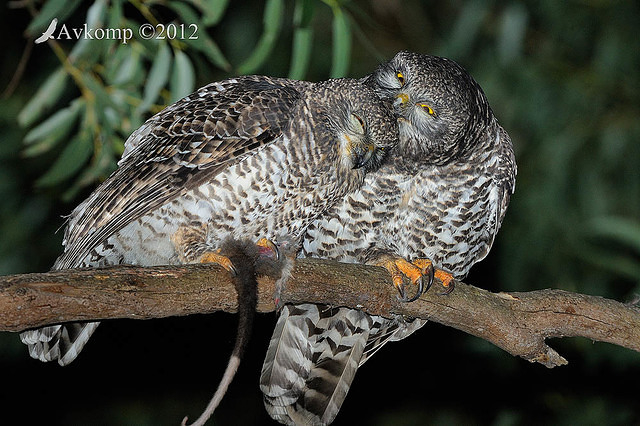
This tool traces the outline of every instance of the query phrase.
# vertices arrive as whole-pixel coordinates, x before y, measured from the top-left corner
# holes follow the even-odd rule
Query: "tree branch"
[[[384,268],[313,259],[302,259],[297,261],[292,275],[283,294],[283,301],[294,303],[310,302],[352,307],[383,316],[400,315],[423,318],[453,327],[489,341],[513,355],[551,367],[563,365],[568,362],[545,343],[545,338],[580,336],[625,347],[640,352],[640,308],[604,298],[551,289],[516,293],[494,293],[459,282],[451,294],[443,295],[432,289],[412,303],[400,302]],[[123,266],[95,269],[75,269],[0,277],[0,331],[17,331],[54,323],[121,318],[148,319],[219,311],[234,312],[237,306],[235,289],[228,273],[217,265],[194,265],[151,267],[133,267]],[[259,280],[258,312],[273,311],[274,280],[264,277]]]

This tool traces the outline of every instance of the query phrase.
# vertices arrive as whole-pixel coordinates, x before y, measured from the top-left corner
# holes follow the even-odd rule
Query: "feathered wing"
[[[300,92],[285,80],[249,76],[210,84],[172,105],[154,116],[129,138],[118,169],[72,212],[64,237],[65,252],[54,263],[54,270],[82,266],[83,259],[99,244],[131,222],[158,208],[187,191],[202,184],[228,166],[280,138],[286,129],[291,112],[301,97]],[[57,360],[60,365],[66,365],[76,358],[100,322],[91,322],[49,326],[21,333],[21,340],[29,346],[30,356],[43,361]]]
[[[282,423],[292,425],[326,425],[331,423],[339,411],[359,367],[386,342],[403,338],[418,328],[412,323],[408,324],[399,319],[390,319],[369,315],[361,311],[347,308],[333,308],[323,305],[304,304],[284,306],[271,339],[263,367],[260,382],[266,408],[270,416]]]
[[[517,168],[512,142],[508,134],[502,127],[498,125],[498,135],[500,142],[498,169],[496,175],[498,179],[498,186],[501,192],[501,197],[498,218],[498,227],[495,231],[496,235],[504,218],[511,196],[515,191]]]
[[[131,222],[209,180],[223,169],[280,138],[288,125],[292,110],[301,97],[298,90],[268,78],[244,77],[211,84],[165,109],[150,119],[152,124],[144,124],[144,130],[131,135],[140,140],[126,143],[134,148],[127,152],[120,163],[120,167],[81,204],[74,210],[65,234],[65,251],[54,264],[55,269],[75,267],[90,250]]]

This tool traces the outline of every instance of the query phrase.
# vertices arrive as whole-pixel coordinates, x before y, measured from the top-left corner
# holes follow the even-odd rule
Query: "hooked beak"
[[[394,106],[397,107],[404,105],[409,102],[409,96],[405,93],[401,93],[397,95],[396,98],[394,102]]]
[[[354,149],[353,154],[353,169],[358,169],[366,165],[370,161],[373,156],[375,149],[376,149],[374,144],[367,144],[367,145]]]

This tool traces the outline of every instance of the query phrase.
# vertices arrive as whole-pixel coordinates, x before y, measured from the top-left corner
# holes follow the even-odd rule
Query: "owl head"
[[[357,79],[333,79],[317,83],[307,94],[308,102],[319,125],[315,127],[314,132],[325,134],[315,139],[331,141],[331,147],[328,158],[337,163],[338,167],[343,173],[363,179],[365,174],[379,168],[387,154],[397,143],[398,139],[397,119],[387,105],[377,95],[375,91]]]
[[[450,59],[402,51],[389,61],[379,66],[377,70],[365,79],[365,83],[374,89],[380,98],[390,103],[398,118],[399,136],[398,153],[412,159],[412,163],[419,162],[438,164],[446,164],[452,161],[463,160],[477,149],[477,142],[484,139],[480,135],[492,119],[493,115],[483,91],[471,76],[459,65]]]

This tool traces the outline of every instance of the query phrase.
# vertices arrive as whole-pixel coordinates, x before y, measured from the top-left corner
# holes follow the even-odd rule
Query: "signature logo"
[[[45,32],[41,33],[43,34],[35,40],[35,44],[39,44],[44,42],[50,39],[54,39],[53,34],[56,28],[58,20],[57,18],[54,18],[49,25]]]

